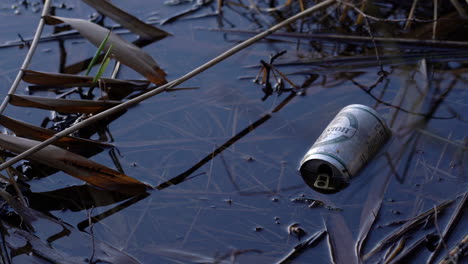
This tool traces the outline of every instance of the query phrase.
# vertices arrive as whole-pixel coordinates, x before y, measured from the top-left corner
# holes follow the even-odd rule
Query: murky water
[[[443,52],[421,55],[415,59],[405,59],[392,63],[383,61],[388,76],[372,89],[372,97],[356,85],[353,81],[369,87],[378,80],[380,68],[375,60],[363,58],[363,62],[330,61],[348,45],[331,42],[321,43],[321,50],[313,49],[317,42],[282,37],[280,41],[259,42],[180,86],[200,89],[161,94],[138,105],[109,125],[118,153],[117,157],[126,174],[155,187],[187,171],[201,161],[206,160],[181,183],[150,192],[148,196],[133,200],[102,202],[97,189],[72,202],[79,206],[76,210],[51,203],[46,207],[52,215],[89,233],[88,214],[98,217],[92,228],[95,238],[129,254],[143,263],[186,263],[235,258],[238,263],[274,263],[291,251],[300,240],[288,232],[288,226],[298,222],[308,236],[327,228],[334,240],[336,257],[340,260],[354,253],[354,244],[365,221],[370,218],[369,205],[383,197],[382,205],[364,248],[364,253],[369,252],[385,236],[396,229],[398,225],[385,226],[393,221],[409,219],[443,202],[464,194],[467,188],[467,99],[465,60]],[[352,181],[349,187],[333,195],[319,194],[308,187],[301,178],[297,169],[301,158],[333,117],[344,106],[358,103],[373,107],[385,117],[394,134],[379,154]],[[173,80],[217,55],[250,35],[204,30],[220,26],[216,15],[199,19],[187,20],[181,19],[160,27],[173,35],[144,48],[168,74],[168,80]],[[263,100],[262,86],[251,82],[258,72],[260,60],[268,61],[270,55],[287,49],[277,64],[300,59],[316,61],[277,67],[299,86],[309,77],[319,75],[300,95],[288,97],[291,93],[274,94]],[[16,40],[18,32],[25,38],[32,36],[39,14],[21,7],[21,14],[15,16],[7,3],[1,3],[0,19],[10,22],[1,24],[0,42]],[[170,6],[158,1],[112,1],[117,5],[142,19],[164,19],[177,12],[190,8],[192,3]],[[5,94],[19,68],[26,51],[17,47],[0,48],[1,92]],[[79,186],[83,183],[61,172],[48,177],[29,181],[33,192],[59,191],[54,201],[59,203],[70,186]],[[59,69],[60,55],[57,42],[40,44],[30,69],[55,72]],[[224,26],[235,25],[235,29],[257,29],[259,24],[271,23],[272,19],[265,15],[252,16],[246,9],[242,14],[225,7]],[[316,247],[308,249],[297,258],[294,263],[331,263],[328,245],[325,238]],[[96,49],[82,40],[66,40],[67,65],[91,56]],[[9,106],[5,114],[39,126],[48,112]],[[57,9],[57,15],[86,18],[94,11],[79,1],[64,1],[71,9]],[[451,248],[467,233],[466,221],[460,221],[447,243]],[[444,228],[456,205],[437,215],[438,225]],[[428,229],[415,232],[408,239],[407,245],[436,230],[432,224]],[[110,167],[115,167],[107,151],[91,158]],[[139,79],[140,75],[125,67],[118,78]],[[216,5],[211,3],[192,15],[214,13]],[[52,241],[51,246],[63,249],[69,241],[64,238]],[[325,205],[311,206],[301,196],[322,201]],[[423,247],[415,258],[424,261],[430,252]],[[20,256],[17,263],[28,263],[28,257]],[[279,111],[271,112],[281,102],[285,104]],[[17,93],[24,93],[27,85],[23,83]],[[89,256],[87,252],[73,252],[81,256]],[[431,111],[433,118],[423,117]],[[87,209],[78,209],[85,204]]]

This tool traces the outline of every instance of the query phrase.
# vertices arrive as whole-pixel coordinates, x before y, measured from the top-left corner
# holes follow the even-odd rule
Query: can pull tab
[[[314,183],[314,187],[325,190],[333,190],[337,189],[330,183],[332,182],[331,177],[333,176],[333,172],[329,165],[325,164],[321,164],[318,168],[317,170],[317,174],[318,174]]]
[[[330,176],[326,174],[319,174],[316,179],[315,184],[314,182],[314,187],[325,190],[334,190],[336,189],[332,186],[330,186]]]

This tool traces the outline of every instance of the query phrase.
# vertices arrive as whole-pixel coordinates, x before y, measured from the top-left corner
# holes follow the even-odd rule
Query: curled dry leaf
[[[51,87],[61,87],[65,88],[76,87],[93,87],[99,85],[93,81],[93,77],[89,76],[81,76],[69,74],[65,74],[44,72],[28,70],[23,70],[22,80],[29,83],[42,86]],[[126,88],[130,86],[136,90],[140,90],[144,89],[148,87],[149,83],[148,81],[136,80],[121,80],[110,78],[100,78],[100,79],[104,85],[113,87],[114,88]]]
[[[56,111],[62,113],[83,113],[92,114],[100,112],[120,104],[120,101],[103,101],[83,100],[63,99],[59,99],[43,97],[31,96],[11,95],[10,99],[10,103],[13,105],[23,107],[30,107]]]
[[[109,1],[104,1],[82,0],[82,1],[96,9],[99,12],[110,18],[129,30],[138,35],[145,40],[154,41],[164,38],[170,34],[152,25],[145,23],[144,22],[115,6]]]
[[[114,170],[76,154],[58,147],[50,145],[32,155],[27,158],[33,161],[41,163],[60,170],[72,176],[85,181],[90,184],[104,189],[118,192],[129,195],[135,195],[140,194],[146,191],[148,186],[143,183],[124,174]],[[0,134],[0,147],[15,153],[21,153],[31,148],[40,143],[40,142],[10,135]]]
[[[112,44],[112,53],[115,58],[122,63],[133,69],[144,76],[153,83],[160,85],[166,84],[165,73],[157,64],[152,57],[135,45],[128,42],[119,36],[111,32],[104,48],[107,51]],[[90,41],[94,45],[98,47],[109,33],[108,29],[86,20],[53,16],[45,16],[46,23],[53,25],[64,23],[68,24],[78,31],[82,36]]]
[[[14,119],[8,117],[0,114],[0,125],[10,130],[18,136],[34,140],[41,141],[45,140],[55,135],[55,131],[36,126]],[[111,148],[113,146],[107,143],[70,136],[66,136],[53,143],[53,144],[62,148],[83,156],[89,157],[101,152],[102,151],[107,148]]]

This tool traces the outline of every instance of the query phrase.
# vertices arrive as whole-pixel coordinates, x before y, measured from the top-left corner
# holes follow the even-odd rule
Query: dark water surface
[[[84,227],[84,232],[91,232],[86,225],[89,214],[106,216],[92,226],[95,238],[129,254],[144,263],[210,263],[226,255],[236,257],[238,263],[275,263],[301,242],[287,231],[290,224],[299,223],[307,237],[327,227],[334,238],[336,257],[342,260],[354,254],[354,244],[363,225],[371,214],[368,209],[383,193],[383,202],[364,248],[364,253],[368,252],[383,238],[401,225],[386,225],[393,221],[409,219],[447,200],[455,199],[467,190],[466,156],[468,123],[466,56],[457,51],[450,53],[426,53],[416,58],[384,63],[384,68],[390,75],[371,92],[383,101],[403,108],[415,113],[425,114],[432,111],[435,118],[427,118],[399,111],[394,107],[379,103],[348,79],[370,86],[379,78],[379,68],[372,51],[361,61],[339,61],[326,63],[320,60],[334,58],[347,44],[321,43],[319,52],[313,48],[318,43],[290,38],[281,41],[259,42],[180,86],[200,89],[161,94],[134,107],[108,126],[119,152],[118,159],[127,175],[151,185],[156,186],[184,172],[234,137],[235,143],[194,171],[189,179],[177,185],[153,191],[140,200],[128,200],[101,206],[95,200],[96,208],[79,210],[59,209],[50,210],[51,214],[76,227]],[[373,107],[386,118],[394,136],[344,191],[329,195],[320,194],[307,187],[298,171],[299,161],[333,117],[346,105],[359,103]],[[207,31],[198,28],[218,28],[217,16],[193,20],[178,20],[160,27],[173,35],[144,48],[168,74],[168,80],[173,80],[219,54],[250,35]],[[269,55],[287,49],[277,63],[300,59],[315,59],[315,63],[277,67],[285,73],[302,72],[288,77],[300,86],[312,74],[319,74],[318,79],[257,127],[238,139],[235,135],[262,118],[288,97],[290,93],[274,94],[263,101],[262,86],[252,82],[259,69],[260,60],[268,61]],[[40,14],[23,8],[21,14],[15,16],[9,6],[16,1],[4,1],[0,15],[0,42],[16,40],[18,32],[25,38],[32,36]],[[192,3],[170,6],[160,1],[111,1],[144,21],[150,18],[164,19],[179,11],[190,8]],[[1,90],[4,95],[11,84],[27,51],[11,47],[0,49]],[[55,41],[40,44],[29,69],[54,72],[59,70],[60,53]],[[61,172],[48,177],[30,181],[32,192],[46,192],[82,185],[82,182]],[[67,65],[93,55],[95,48],[82,39],[66,40]],[[314,248],[306,250],[294,263],[331,263],[330,250],[325,238]],[[48,115],[47,111],[9,106],[6,115],[37,125]],[[240,14],[225,7],[225,28],[231,23],[239,29],[258,29],[258,24],[251,21],[250,11]],[[79,1],[63,1],[74,9],[56,9],[59,16],[86,18],[94,11]],[[465,214],[446,244],[452,248],[468,231]],[[437,229],[430,224],[425,228],[409,234],[407,246]],[[438,223],[443,230],[459,200],[437,216]],[[325,205],[314,208],[293,200],[301,196],[322,201]],[[115,168],[107,151],[91,158],[97,162]],[[124,79],[141,79],[140,75],[124,67],[118,77]],[[50,243],[53,248],[66,249],[70,239],[65,237]],[[419,263],[426,260],[430,252],[423,247],[413,259]],[[214,12],[216,3],[200,9],[195,15]],[[255,15],[262,25],[273,22],[270,16]],[[45,224],[42,232],[44,240],[54,232]],[[70,255],[89,256],[86,250],[71,250]],[[18,263],[29,263],[33,257],[19,256]],[[432,106],[451,87],[437,108]],[[22,83],[17,93],[23,94],[28,84]],[[71,241],[78,244],[90,241]],[[85,203],[77,198],[76,204]],[[377,262],[378,256],[369,262]]]

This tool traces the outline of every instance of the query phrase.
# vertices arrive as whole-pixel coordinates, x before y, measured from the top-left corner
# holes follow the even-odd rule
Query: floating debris
[[[280,224],[280,218],[276,216],[274,217],[275,223],[276,224],[278,224],[276,225]]]
[[[301,228],[299,223],[294,223],[289,226],[288,227],[288,234],[291,235],[292,235],[298,238],[298,240],[301,240],[302,237],[308,233],[303,229]]]
[[[246,155],[243,157],[247,162],[252,162],[256,160],[251,156],[247,155]]]
[[[310,187],[319,192],[324,193],[335,193],[346,187],[349,183],[349,180],[357,174],[360,169],[371,159],[391,136],[391,132],[384,120],[375,110],[367,106],[358,104],[352,104],[342,109],[325,129],[301,161],[300,171],[304,180]]]
[[[232,205],[233,202],[231,198],[227,199],[225,199],[224,202],[229,203],[227,204]]]
[[[293,197],[290,201],[295,203],[299,203],[308,205],[309,208],[324,208],[333,211],[342,211],[343,209],[327,205],[322,201],[311,198],[308,198],[306,197],[302,194],[301,196],[294,198]]]

